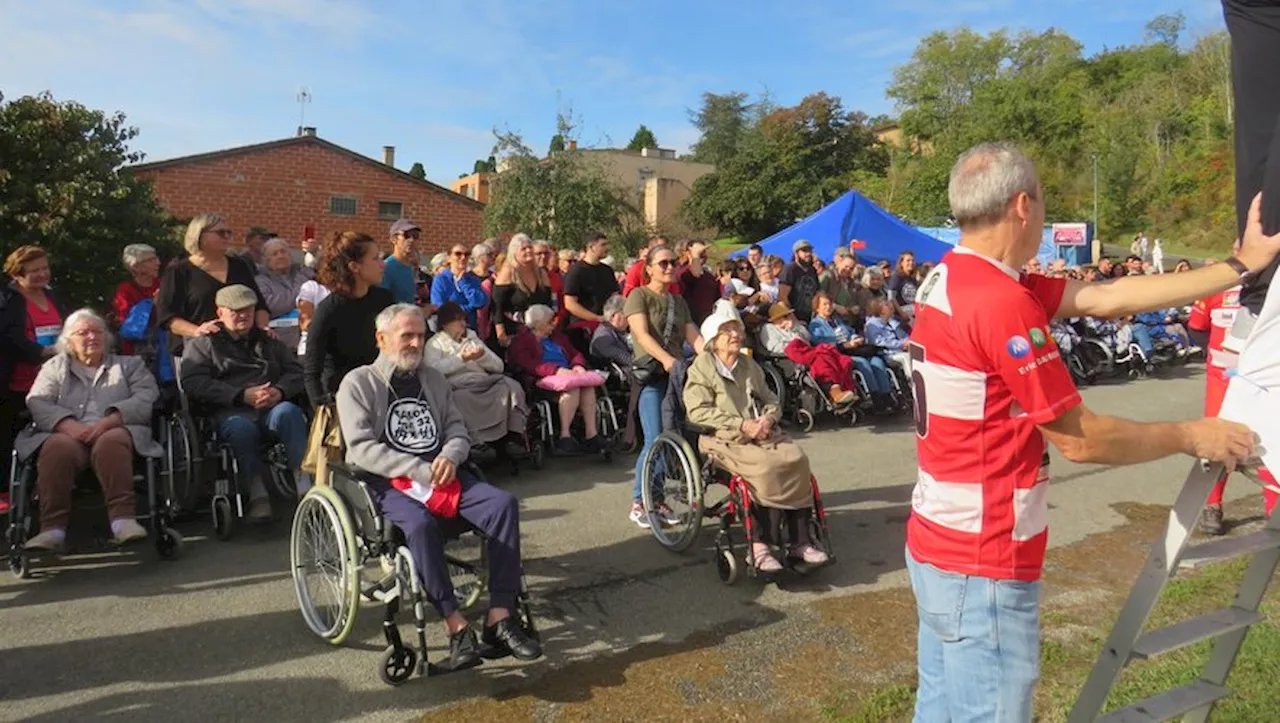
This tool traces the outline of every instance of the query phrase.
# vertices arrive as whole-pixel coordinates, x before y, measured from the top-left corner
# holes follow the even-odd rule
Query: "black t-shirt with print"
[[[813,266],[805,266],[795,262],[785,266],[778,280],[779,284],[784,284],[791,287],[787,302],[798,317],[806,321],[810,319],[812,314],[812,298],[819,290],[820,283],[818,273]]]
[[[394,373],[390,379],[391,392],[385,425],[381,435],[383,443],[402,453],[414,455],[427,462],[434,461],[442,446],[442,430],[435,414],[422,389],[420,381],[416,372]]]

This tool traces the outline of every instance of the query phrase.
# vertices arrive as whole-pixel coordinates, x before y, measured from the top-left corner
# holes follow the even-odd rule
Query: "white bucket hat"
[[[701,323],[700,333],[704,341],[704,348],[709,347],[724,324],[735,321],[741,324],[742,319],[738,311],[731,301],[722,298],[716,302],[712,313]]]

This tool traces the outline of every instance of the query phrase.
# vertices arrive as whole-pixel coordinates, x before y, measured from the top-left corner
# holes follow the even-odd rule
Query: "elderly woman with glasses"
[[[267,306],[270,319],[268,326],[288,348],[296,352],[300,341],[301,333],[298,300],[306,283],[315,279],[315,272],[295,262],[288,242],[276,236],[262,245],[262,261],[255,279]]]
[[[37,488],[40,501],[40,532],[26,543],[26,549],[60,552],[64,548],[74,480],[81,471],[91,467],[104,493],[111,529],[116,542],[122,544],[147,537],[146,532],[135,520],[133,477],[134,453],[157,457],[163,452],[153,439],[149,423],[159,394],[156,382],[140,358],[110,354],[111,341],[104,319],[84,308],[70,314],[57,341],[57,353],[42,366],[26,400],[34,423],[14,441],[19,458],[28,458],[37,453]]]
[[[170,332],[170,352],[180,354],[184,339],[212,335],[220,330],[214,298],[217,292],[224,287],[240,284],[249,287],[259,299],[255,317],[256,327],[267,329],[270,319],[267,304],[256,283],[254,265],[247,259],[227,254],[234,233],[221,215],[206,212],[195,217],[189,224],[184,237],[184,248],[190,257],[170,263],[164,274],[156,298],[157,324]]]
[[[534,305],[552,306],[553,300],[551,281],[543,264],[539,263],[535,254],[535,244],[526,234],[516,233],[509,243],[505,259],[495,274],[492,295],[492,309],[494,318],[496,343],[503,347],[509,346],[524,321],[524,312]]]
[[[761,573],[776,573],[784,568],[772,551],[776,547],[795,564],[820,565],[828,562],[828,555],[814,544],[809,535],[809,518],[815,504],[809,462],[803,451],[778,428],[781,414],[778,399],[768,387],[762,368],[742,351],[746,332],[738,315],[723,301],[700,328],[708,353],[702,354],[691,364],[683,393],[688,422],[715,430],[699,438],[699,450],[724,469],[746,481],[751,491],[750,511],[760,534],[750,549],[754,566]],[[788,533],[785,542],[776,536],[784,523]]]
[[[447,377],[454,392],[453,399],[466,423],[472,442],[490,444],[504,440],[510,435],[521,439],[526,431],[528,410],[524,390],[518,381],[505,375],[503,361],[495,352],[484,345],[474,331],[468,329],[467,312],[455,301],[445,301],[438,309],[436,319],[440,330],[428,340],[424,353],[425,362]],[[495,448],[501,454],[505,451],[500,443]]]
[[[123,263],[131,278],[119,284],[113,298],[113,309],[117,323],[124,327],[126,322],[130,320],[131,313],[141,302],[154,300],[160,286],[160,260],[154,247],[141,243],[127,245],[123,251]],[[140,355],[151,350],[148,341],[132,339],[122,339],[120,343],[121,351],[127,355]],[[139,313],[146,313],[148,317],[146,324],[149,330],[154,314],[147,310],[152,304],[141,307]]]

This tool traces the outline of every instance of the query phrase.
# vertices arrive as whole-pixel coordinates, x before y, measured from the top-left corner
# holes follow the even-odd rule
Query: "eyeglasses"
[[[417,230],[412,230],[410,231],[404,232],[401,234],[403,238],[411,240],[417,240],[421,238],[421,232]]]
[[[465,251],[453,251],[452,256],[460,258],[467,257],[469,254]]]
[[[206,233],[212,233],[225,240],[230,240],[234,235],[234,231],[224,228],[222,229],[206,229]]]
[[[671,259],[663,259],[654,262],[654,266],[655,265],[664,270],[666,270],[674,267],[678,264],[675,260]]]

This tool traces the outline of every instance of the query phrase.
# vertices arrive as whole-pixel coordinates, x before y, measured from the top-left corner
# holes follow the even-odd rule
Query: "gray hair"
[[[470,260],[473,262],[478,261],[483,256],[488,255],[492,256],[493,252],[492,248],[486,241],[475,245],[472,249],[470,255]]]
[[[274,249],[278,247],[283,247],[286,251],[290,251],[290,245],[285,239],[278,237],[273,237],[264,243],[262,250],[264,256],[269,253]]]
[[[55,344],[56,350],[60,353],[69,353],[69,340],[73,329],[82,321],[88,320],[93,322],[104,332],[104,349],[110,349],[114,341],[104,318],[91,309],[87,308],[82,308],[70,313],[63,325]]]
[[[124,265],[126,269],[132,271],[133,266],[146,260],[151,257],[159,257],[155,248],[149,245],[140,243],[128,244],[123,250],[122,256]]]
[[[963,153],[956,162],[951,171],[948,189],[949,202],[952,215],[961,228],[991,224],[1002,218],[1009,202],[1020,193],[1025,193],[1033,199],[1037,198],[1039,188],[1038,175],[1032,161],[1010,142],[980,144]]]
[[[200,253],[200,240],[203,233],[210,228],[225,222],[225,217],[215,213],[203,213],[194,217],[189,224],[185,233],[183,245],[188,254],[194,255]]]
[[[622,313],[625,306],[625,299],[621,294],[615,293],[609,297],[603,305],[602,314],[606,320],[611,319],[614,315]]]
[[[550,307],[540,304],[531,305],[525,312],[524,317],[524,323],[531,329],[541,324],[550,322],[554,317],[554,312]]]
[[[393,324],[401,315],[410,314],[425,322],[425,318],[421,308],[413,304],[405,303],[397,303],[383,309],[375,318],[375,326],[377,331],[384,333],[388,332]]]
[[[862,281],[865,286],[869,286],[870,282],[873,277],[878,277],[883,280],[883,274],[879,269],[879,267],[868,267],[862,277]]]

